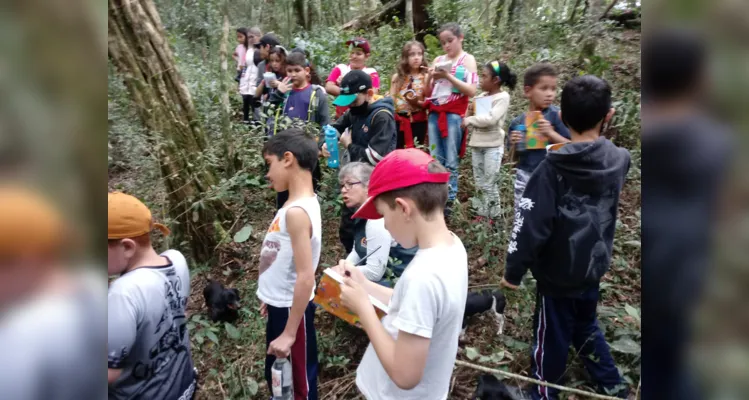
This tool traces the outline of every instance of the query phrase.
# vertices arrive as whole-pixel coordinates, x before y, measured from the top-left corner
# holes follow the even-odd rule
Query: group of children
[[[391,78],[391,97],[378,98],[379,76],[365,65],[370,52],[369,43],[360,37],[347,43],[352,49],[349,65],[338,65],[325,84],[326,93],[336,96],[336,128],[350,160],[374,164],[364,205],[342,217],[342,227],[354,219],[384,219],[385,227],[400,246],[418,249],[393,289],[371,282],[358,267],[343,259],[335,269],[344,277],[341,302],[357,314],[370,342],[357,371],[356,386],[369,399],[447,399],[468,289],[467,253],[460,239],[446,228],[446,211],[456,194],[458,157],[467,139],[462,130],[469,127],[477,182],[490,200],[479,210],[489,218],[496,216],[497,195],[495,179],[506,143],[513,145],[525,139],[516,129],[525,119],[524,114],[511,121],[507,139],[502,129],[511,97],[501,87],[514,88],[517,79],[503,62],[489,61],[479,72],[474,58],[462,50],[463,34],[457,24],[446,24],[438,34],[446,54],[436,58],[430,68],[424,64],[424,47],[416,41],[405,44],[398,72]],[[536,131],[552,144],[546,149],[520,151],[515,184],[515,213],[501,286],[516,290],[529,268],[537,282],[531,367],[535,379],[556,383],[563,381],[569,345],[574,344],[600,390],[622,396],[628,393],[597,323],[598,285],[610,262],[619,196],[629,167],[629,153],[599,135],[613,116],[610,86],[595,76],[576,77],[565,84],[560,110],[553,106],[557,85],[556,71],[548,64],[537,64],[526,72],[523,84],[530,112],[541,112]],[[320,157],[330,155],[325,144],[300,128],[273,132],[261,151],[268,166],[267,178],[274,190],[285,195],[267,231],[260,255],[257,295],[261,302],[260,313],[267,318],[265,376],[271,386],[271,366],[278,356],[291,359],[295,399],[317,399],[318,358],[315,325],[315,277],[322,248],[322,216],[313,181]],[[110,328],[125,332],[109,342],[110,394],[124,382],[145,394],[166,389],[188,391],[192,382],[191,361],[179,361],[179,382],[156,379],[158,372],[140,364],[160,332],[175,331],[170,350],[189,359],[183,302],[190,287],[182,256],[173,251],[156,255],[142,229],[155,226],[138,204],[120,194],[110,194],[109,251],[110,272],[125,274],[110,287]],[[277,49],[283,49],[271,33],[260,37],[253,52],[268,65],[253,72],[246,62],[239,80],[261,76],[260,70],[276,73],[276,80],[255,85],[254,97],[268,89],[268,99],[277,94],[282,114],[322,125],[329,124],[326,95],[311,83],[314,73],[303,51],[292,51],[283,59]],[[482,91],[491,99],[488,113],[466,116],[480,74]],[[557,391],[542,385],[532,387],[533,399],[557,399]],[[387,315],[380,321],[370,302],[371,295],[390,307]],[[123,218],[112,220],[114,206],[117,215],[131,214],[139,229],[122,230]],[[411,146],[428,137],[432,155]]]

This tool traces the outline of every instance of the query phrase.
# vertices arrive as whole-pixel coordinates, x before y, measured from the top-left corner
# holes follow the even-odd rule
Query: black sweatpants
[[[254,96],[252,95],[242,95],[243,101],[243,122],[249,122],[253,119],[250,118],[250,112],[253,106],[254,100]]]
[[[419,122],[411,122],[411,126],[414,142],[415,145],[418,140],[418,145],[424,145],[426,142],[427,131],[428,125],[427,121],[423,121]],[[396,120],[396,124],[397,140],[396,149],[401,149],[405,148],[405,142],[403,132],[400,131],[400,124]]]
[[[531,359],[532,378],[556,384],[563,384],[567,365],[568,351],[571,344],[575,347],[585,367],[597,386],[600,393],[608,392],[617,397],[626,398],[628,389],[616,367],[603,334],[599,327],[596,313],[599,297],[599,288],[593,288],[576,297],[557,297],[540,294],[537,290],[535,314],[533,318],[534,326],[534,342],[532,346]],[[531,392],[533,400],[554,400],[558,398],[558,390],[549,387],[534,385]]]

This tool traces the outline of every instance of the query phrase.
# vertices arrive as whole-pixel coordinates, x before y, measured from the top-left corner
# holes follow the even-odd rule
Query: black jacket
[[[530,268],[542,294],[563,296],[572,295],[597,286],[609,267],[616,224],[619,196],[630,165],[630,153],[625,149],[617,147],[604,137],[593,142],[569,143],[557,150],[549,152],[530,178],[518,207],[508,249],[505,278],[510,284],[519,284],[526,271]]]
[[[391,97],[385,97],[369,105],[367,116],[354,116],[348,109],[333,125],[341,134],[346,128],[350,129],[352,141],[348,148],[351,161],[367,162],[375,166],[384,156],[395,149],[396,143],[396,129],[394,117],[394,105]]]

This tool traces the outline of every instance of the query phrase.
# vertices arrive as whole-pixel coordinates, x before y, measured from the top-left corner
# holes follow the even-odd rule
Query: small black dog
[[[530,396],[519,388],[506,385],[500,381],[493,375],[485,374],[480,376],[479,375],[477,388],[471,400],[525,400],[530,399]]]
[[[492,291],[486,290],[484,291],[470,292],[467,297],[461,333],[460,340],[464,340],[468,320],[471,316],[491,310],[498,328],[498,335],[503,334],[504,320],[504,311],[506,304],[506,300],[502,292],[498,290]]]
[[[234,322],[238,317],[239,300],[240,300],[238,289],[227,289],[220,283],[211,279],[203,291],[205,302],[208,309],[211,320],[215,322],[219,321]]]

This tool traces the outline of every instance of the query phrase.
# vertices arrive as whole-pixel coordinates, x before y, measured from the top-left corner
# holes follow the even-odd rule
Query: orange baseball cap
[[[33,189],[22,186],[1,186],[0,191],[0,257],[10,257],[28,255],[48,255],[61,251],[63,246],[69,240],[62,215],[46,199]]]
[[[119,192],[113,192],[108,194],[108,239],[115,239],[134,238],[148,233],[155,228],[161,231],[165,236],[169,235],[170,231],[167,227],[161,224],[153,222],[151,213],[147,206],[135,197]]]

